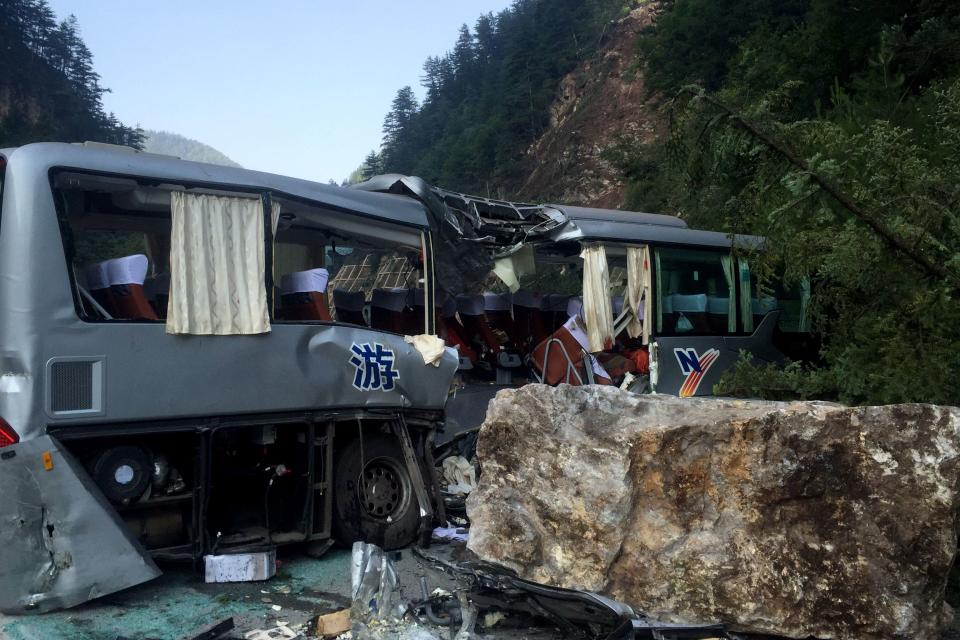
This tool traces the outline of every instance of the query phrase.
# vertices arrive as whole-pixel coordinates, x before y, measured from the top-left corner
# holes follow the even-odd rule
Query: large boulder
[[[923,405],[848,408],[821,403],[783,403],[632,395],[612,387],[531,386],[500,392],[490,404],[477,446],[483,477],[466,504],[472,524],[469,548],[482,558],[511,568],[524,578],[564,587],[594,590],[626,602],[649,616],[672,622],[724,622],[736,630],[801,638],[932,639],[951,614],[942,597],[957,545],[958,468],[960,409]]]

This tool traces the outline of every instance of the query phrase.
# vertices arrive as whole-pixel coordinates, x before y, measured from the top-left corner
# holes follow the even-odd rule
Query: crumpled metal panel
[[[480,243],[483,239],[477,236],[475,226],[480,220],[466,221],[449,209],[433,190],[431,186],[419,177],[387,174],[374,177],[365,182],[350,187],[355,190],[408,195],[420,200],[426,208],[434,242],[435,278],[436,287],[450,295],[482,291],[484,281],[494,266],[487,248]]]
[[[11,614],[41,612],[70,607],[157,578],[161,573],[144,549],[131,537],[122,521],[78,462],[51,436],[42,436],[0,450],[0,612]]]

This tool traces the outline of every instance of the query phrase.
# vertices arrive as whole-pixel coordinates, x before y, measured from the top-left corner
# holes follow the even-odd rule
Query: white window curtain
[[[752,293],[750,267],[747,258],[738,258],[739,271],[740,291],[740,309],[742,320],[743,330],[751,334],[754,330],[753,321]]]
[[[641,337],[642,344],[648,344],[650,337],[650,321],[652,317],[652,282],[649,247],[645,245],[641,247],[627,247],[627,289],[625,297],[626,306],[630,316],[626,329],[628,334],[631,338]]]
[[[656,265],[657,289],[657,331],[659,335],[663,330],[663,319],[664,309],[663,300],[666,293],[663,287],[663,280],[660,255],[660,251],[658,249],[654,254]]]
[[[727,304],[727,313],[728,333],[736,333],[736,289],[734,277],[733,260],[731,254],[722,254],[721,260],[726,282],[728,287]]]
[[[605,249],[601,244],[585,246],[580,256],[583,260],[583,316],[587,329],[589,348],[590,353],[602,351],[611,347],[614,339],[614,326],[609,286],[609,273]]]
[[[263,208],[260,198],[230,197],[173,192],[171,196],[172,223],[170,261],[170,287],[166,332],[173,334],[218,335],[260,334],[271,331],[265,285],[265,248]],[[275,228],[280,208],[275,202],[271,211]]]

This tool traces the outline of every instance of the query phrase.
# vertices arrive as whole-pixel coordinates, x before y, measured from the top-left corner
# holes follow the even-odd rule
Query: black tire
[[[388,550],[406,547],[416,540],[419,527],[419,507],[412,480],[406,466],[399,442],[391,436],[366,432],[364,436],[362,451],[359,437],[339,451],[334,467],[333,533],[339,543],[348,546],[359,540],[375,544]]]
[[[95,456],[92,466],[92,475],[96,483],[111,503],[126,505],[142,496],[151,480],[152,460],[148,452],[138,446],[117,446],[103,451]]]

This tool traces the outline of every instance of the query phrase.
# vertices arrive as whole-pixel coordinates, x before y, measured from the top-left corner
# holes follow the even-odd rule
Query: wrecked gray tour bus
[[[0,151],[0,516],[0,612],[40,611],[69,606],[158,576],[153,559],[181,560],[334,537],[346,543],[363,538],[389,548],[406,545],[432,527],[435,500],[431,449],[458,362],[452,350],[407,343],[402,336],[434,333],[433,247],[425,205],[402,196],[348,190],[270,174],[185,161],[107,145],[43,143]]]
[[[470,293],[437,297],[438,329],[448,344],[457,348],[460,356],[459,391],[447,404],[448,421],[464,429],[482,423],[488,400],[501,388],[533,382],[552,384],[614,384],[634,391],[665,393],[684,397],[713,394],[713,387],[744,351],[761,361],[810,358],[817,349],[808,327],[809,285],[804,281],[794,286],[761,283],[750,267],[750,256],[763,249],[763,238],[692,229],[682,219],[673,216],[572,206],[517,203],[446,191],[409,176],[387,175],[354,186],[360,190],[404,194],[424,202],[444,224],[449,235],[462,237],[465,246],[457,257],[470,263],[475,274]]]

